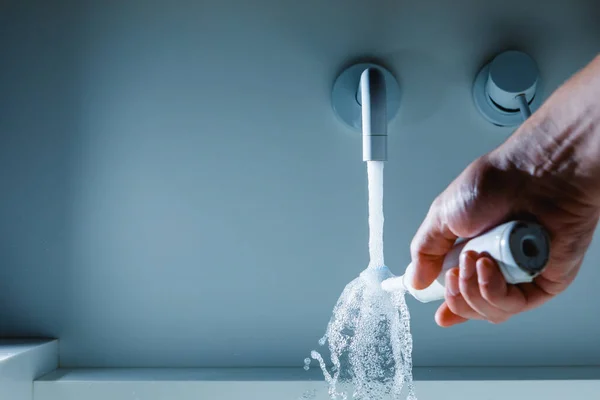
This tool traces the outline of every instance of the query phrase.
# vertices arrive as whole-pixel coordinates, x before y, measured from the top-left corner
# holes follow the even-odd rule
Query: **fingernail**
[[[460,268],[460,277],[466,280],[470,279],[476,271],[475,263],[476,265],[476,255],[472,252],[466,252],[461,254],[459,262]]]
[[[486,259],[482,259],[476,263],[477,275],[478,279],[478,283],[482,284],[486,284],[491,283],[494,272],[490,265],[489,261]]]
[[[446,287],[447,291],[450,296],[456,296],[460,293],[459,289],[458,280],[458,272],[455,268],[448,271],[448,272],[446,276]]]

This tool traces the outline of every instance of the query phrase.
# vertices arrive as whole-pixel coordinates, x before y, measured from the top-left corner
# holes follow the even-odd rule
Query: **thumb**
[[[412,286],[418,290],[428,287],[440,274],[445,256],[451,249],[459,237],[472,238],[506,219],[510,210],[509,199],[505,191],[497,189],[503,187],[502,181],[506,180],[505,173],[492,166],[485,158],[480,158],[469,166],[432,204],[426,217],[416,234],[411,244],[412,267],[407,271],[408,279],[412,278]]]

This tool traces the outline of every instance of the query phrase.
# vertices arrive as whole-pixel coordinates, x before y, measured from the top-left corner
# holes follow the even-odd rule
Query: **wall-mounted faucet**
[[[508,51],[498,55],[488,64],[481,69],[474,83],[473,95],[476,106],[483,116],[492,123],[499,126],[516,126],[529,117],[533,111],[538,108],[541,101],[540,96],[536,96],[539,84],[539,72],[535,61],[525,53],[517,51]]]
[[[357,100],[361,104],[362,114],[363,158],[363,161],[387,161],[387,116],[386,91],[385,78],[382,72],[376,68],[367,68],[361,75],[357,96]]]
[[[335,81],[332,94],[332,103],[334,110],[341,120],[354,129],[362,131],[363,155],[363,161],[387,161],[387,141],[388,123],[397,113],[400,102],[400,90],[397,81],[389,71],[380,66],[368,63],[354,65],[342,72]]]

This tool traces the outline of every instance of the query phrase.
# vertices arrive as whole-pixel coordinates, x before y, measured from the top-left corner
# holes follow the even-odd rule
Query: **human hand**
[[[441,271],[443,259],[459,237],[470,238],[511,219],[533,218],[547,229],[551,238],[551,253],[547,268],[531,284],[508,285],[495,262],[484,255],[468,252],[462,255],[459,268],[454,268],[447,272],[445,301],[436,312],[436,323],[445,327],[475,319],[499,323],[518,313],[538,307],[566,289],[576,277],[600,216],[600,95],[600,56],[565,84],[500,147],[472,163],[434,202],[411,244],[412,261],[415,266],[412,285],[417,289],[423,289],[430,285]]]

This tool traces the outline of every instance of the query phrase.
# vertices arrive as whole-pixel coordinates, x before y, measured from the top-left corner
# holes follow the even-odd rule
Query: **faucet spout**
[[[397,80],[391,72],[378,64],[370,63],[359,63],[351,66],[342,71],[335,80],[332,91],[332,107],[336,115],[354,131],[362,131],[362,152],[364,161],[387,161],[387,145],[388,125],[398,113],[401,100],[401,91]]]
[[[357,94],[357,100],[361,106],[362,116],[363,160],[364,161],[387,161],[387,127],[388,123],[387,112],[386,86],[385,77],[382,71],[377,68],[372,67],[365,69],[361,75],[360,82]]]

